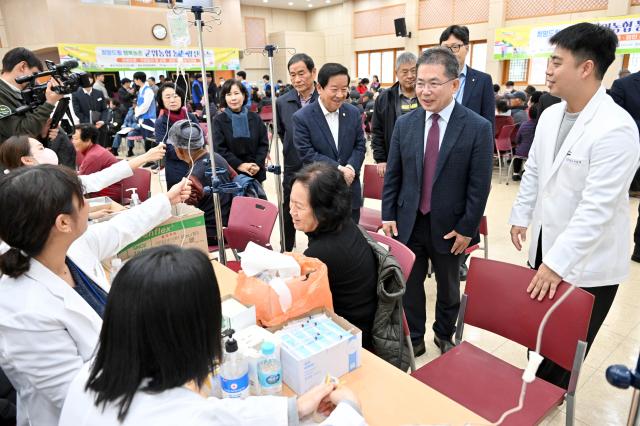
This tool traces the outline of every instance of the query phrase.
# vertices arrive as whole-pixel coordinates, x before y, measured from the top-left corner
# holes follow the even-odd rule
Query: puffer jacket
[[[374,253],[378,267],[378,281],[377,286],[378,304],[374,318],[372,333],[373,345],[377,356],[404,371],[408,369],[410,362],[409,349],[406,345],[403,331],[402,308],[402,297],[405,292],[405,282],[400,265],[392,255],[384,248],[371,238],[363,228],[359,227],[368,242]]]

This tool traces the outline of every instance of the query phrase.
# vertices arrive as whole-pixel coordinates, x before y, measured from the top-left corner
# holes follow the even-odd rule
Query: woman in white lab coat
[[[38,140],[25,136],[12,136],[0,145],[0,167],[2,171],[9,170],[24,166],[31,166],[41,164],[47,164],[58,165],[58,155],[52,150],[43,146]],[[83,186],[84,193],[94,193],[133,175],[133,171],[148,162],[160,161],[165,156],[165,144],[162,143],[143,154],[125,161],[120,161],[109,167],[92,174],[79,176]]]
[[[16,389],[18,400],[18,425],[57,425],[61,408],[70,382],[80,369],[93,355],[102,321],[99,314],[103,311],[108,283],[100,262],[114,255],[122,248],[171,216],[171,205],[186,200],[191,189],[188,184],[152,198],[132,209],[118,215],[109,221],[87,227],[88,204],[84,203],[81,184],[75,172],[63,166],[39,165],[16,169],[0,177],[0,238],[6,244],[0,256],[0,342],[0,366]]]
[[[214,397],[207,398],[210,391],[210,374],[222,358],[221,323],[221,300],[215,273],[208,257],[200,251],[172,246],[160,246],[146,251],[131,259],[116,276],[110,292],[96,357],[91,363],[85,366],[71,384],[60,419],[60,426],[150,425],[158,426],[183,424],[191,426],[220,425],[230,426],[297,425],[300,419],[318,412],[331,415],[325,424],[355,426],[364,424],[356,398],[352,392],[344,388],[335,389],[331,384],[320,385],[298,398],[267,396],[220,400]]]

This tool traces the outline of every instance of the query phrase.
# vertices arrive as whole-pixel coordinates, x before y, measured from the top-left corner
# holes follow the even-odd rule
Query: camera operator
[[[20,115],[9,116],[19,107],[25,105],[20,91],[27,87],[28,83],[19,84],[14,80],[19,77],[30,75],[43,69],[42,64],[35,54],[26,48],[19,47],[12,49],[6,53],[2,60],[2,71],[0,77],[0,144],[11,136],[24,134],[34,137],[40,135],[56,104],[64,96],[55,92],[51,89],[58,84],[53,79],[49,82],[45,94],[46,102],[32,110]]]

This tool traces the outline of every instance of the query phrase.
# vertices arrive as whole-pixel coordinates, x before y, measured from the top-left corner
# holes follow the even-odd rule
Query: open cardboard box
[[[348,339],[339,341],[319,352],[304,358],[298,358],[287,346],[282,340],[280,353],[283,375],[283,381],[298,395],[302,394],[314,386],[323,382],[327,374],[336,377],[342,376],[361,366],[362,334],[361,330],[333,312],[324,308],[318,308],[289,321],[301,319],[317,314],[323,313],[352,336]],[[284,324],[279,326],[268,328],[274,334],[288,325]]]

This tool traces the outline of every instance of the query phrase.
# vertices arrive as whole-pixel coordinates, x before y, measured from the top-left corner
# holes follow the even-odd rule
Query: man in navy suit
[[[640,132],[640,70],[623,78],[620,78],[614,81],[609,93],[613,100],[630,114],[635,121]],[[637,222],[634,233],[634,250],[631,259],[636,262],[640,262],[640,204],[639,206]],[[640,171],[637,171],[634,180],[635,182],[640,181]]]
[[[358,224],[362,199],[359,173],[363,163],[366,149],[361,114],[356,107],[344,102],[348,98],[350,77],[345,66],[335,63],[326,63],[318,73],[318,82],[316,86],[319,96],[317,101],[293,114],[294,130],[294,142],[301,160],[304,165],[318,161],[328,162],[338,168],[343,174],[346,181],[350,186],[352,197],[352,218]]]
[[[459,103],[485,118],[490,122],[495,133],[495,94],[493,90],[492,78],[489,74],[473,69],[466,65],[466,58],[469,51],[469,29],[465,26],[452,25],[445,29],[440,36],[440,45],[450,50],[456,56],[459,66],[459,75],[460,85],[455,95],[455,100]],[[467,256],[461,266],[460,275],[461,280],[466,280],[467,270],[466,261]]]
[[[403,301],[415,352],[418,356],[425,352],[424,338],[426,315],[426,302],[424,286],[429,259],[433,264],[437,285],[437,297],[434,330],[436,344],[443,354],[454,346],[451,340],[460,303],[460,287],[459,269],[464,259],[464,250],[478,239],[477,233],[487,200],[491,183],[493,144],[493,131],[490,123],[474,112],[456,102],[453,98],[460,85],[457,59],[449,49],[435,48],[424,52],[417,62],[416,92],[421,108],[399,118],[393,133],[383,188],[382,213],[384,234],[395,236],[416,254],[416,260],[409,278]]]
[[[276,102],[278,125],[278,133],[283,143],[284,164],[283,183],[283,209],[285,244],[285,251],[292,251],[295,244],[295,230],[290,212],[289,203],[291,190],[295,174],[303,167],[293,141],[294,133],[293,115],[299,110],[316,101],[318,96],[315,86],[316,70],[313,59],[305,53],[297,53],[291,57],[288,63],[288,71],[293,89],[278,98]]]

